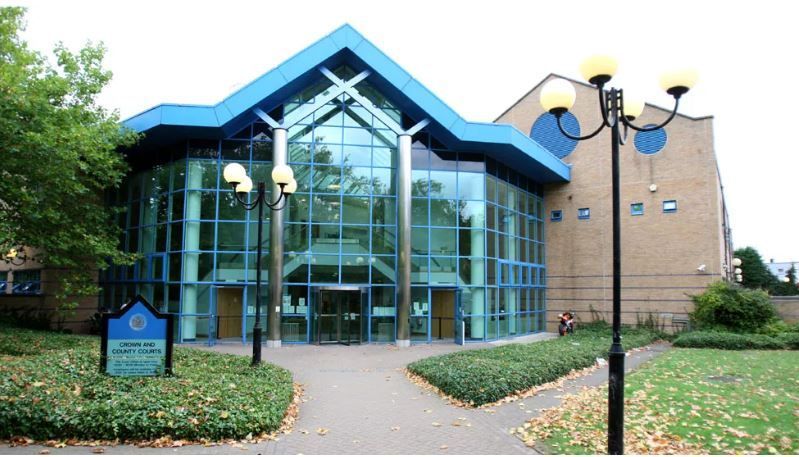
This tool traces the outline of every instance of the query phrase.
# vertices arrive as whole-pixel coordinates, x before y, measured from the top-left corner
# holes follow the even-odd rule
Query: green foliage
[[[0,328],[0,355],[20,356],[29,355],[36,355],[55,350],[60,350],[91,347],[96,344],[97,340],[89,337],[68,335],[56,332],[37,331],[29,329],[22,329],[11,326],[2,325]]]
[[[14,308],[5,308],[0,311],[0,329],[4,326],[18,327],[39,330],[50,330],[52,321],[52,313],[46,312],[27,307],[16,307]]]
[[[64,438],[91,439],[150,440],[168,435],[175,439],[187,440],[241,438],[250,433],[254,435],[278,429],[293,396],[292,376],[287,370],[268,364],[253,368],[249,366],[249,358],[176,347],[174,353],[175,375],[167,377],[123,378],[109,377],[99,372],[99,342],[96,338],[4,329],[0,341],[0,352],[15,354],[35,354],[22,357],[3,357],[0,371],[0,439],[20,435],[39,440]]]
[[[782,280],[782,277],[778,280],[776,285],[772,287],[771,294],[777,296],[799,296],[799,285],[797,285],[797,280],[796,269],[792,266],[786,274],[787,281]]]
[[[743,278],[742,285],[747,288],[754,289],[772,290],[777,284],[777,278],[773,275],[765,264],[758,251],[752,247],[746,247],[735,250],[734,257],[741,259],[741,266],[739,267],[742,271]]]
[[[42,249],[38,259],[50,267],[61,269],[59,298],[63,309],[63,318],[70,315],[76,303],[67,301],[68,296],[93,295],[99,291],[92,280],[93,271],[107,267],[109,261],[118,264],[129,264],[133,259],[117,248],[119,231],[103,201],[103,191],[118,187],[128,168],[117,148],[135,143],[136,133],[119,128],[117,112],[109,112],[97,103],[97,97],[111,78],[111,73],[102,68],[105,47],[89,43],[75,54],[59,44],[54,47],[55,66],[43,55],[30,49],[20,35],[24,28],[24,8],[3,6],[0,10],[0,150],[3,158],[0,173],[0,253],[24,246]]]
[[[700,328],[709,329],[715,328],[741,332],[754,332],[774,320],[777,316],[775,307],[771,302],[767,293],[761,290],[750,290],[722,281],[710,285],[703,293],[692,297],[696,310],[691,314],[691,318]]]
[[[786,349],[795,350],[799,350],[799,332],[791,332],[789,333],[783,333],[776,336],[775,339],[781,343]]]
[[[779,338],[774,338],[767,335],[755,334],[742,334],[726,332],[704,331],[696,331],[682,334],[676,338],[673,343],[675,347],[698,348],[707,348],[733,350],[766,349],[786,349],[786,344]]]
[[[778,319],[775,319],[770,322],[764,326],[758,329],[757,333],[763,334],[771,336],[776,336],[783,333],[799,333],[799,323],[789,324],[782,320]]]
[[[599,357],[606,358],[611,341],[611,334],[607,325],[596,325],[587,328],[581,325],[574,335],[541,342],[525,344],[510,344],[491,349],[469,350],[423,359],[407,365],[409,371],[422,377],[448,395],[470,404],[480,405],[496,401],[513,394],[564,376],[572,370],[588,367],[594,364]],[[625,349],[629,349],[645,345],[659,338],[659,334],[650,330],[625,328],[623,332]]]

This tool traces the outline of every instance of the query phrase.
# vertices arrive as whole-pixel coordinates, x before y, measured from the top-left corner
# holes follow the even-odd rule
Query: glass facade
[[[397,285],[397,135],[372,113],[375,108],[401,125],[413,124],[400,110],[364,81],[355,86],[375,107],[365,108],[344,93],[288,129],[288,160],[299,186],[285,210],[283,291],[281,331],[284,342],[327,342],[346,323],[347,341],[394,342],[396,333]],[[190,139],[152,154],[158,163],[141,164],[109,202],[128,209],[117,217],[124,230],[123,247],[142,256],[135,266],[111,268],[103,276],[102,306],[114,307],[139,293],[163,311],[179,313],[177,333],[181,341],[211,341],[228,338],[249,340],[254,320],[257,213],[243,210],[221,176],[221,170],[231,161],[243,164],[254,181],[271,182],[272,147],[270,128],[256,121],[228,138],[216,140]],[[455,321],[463,320],[466,340],[490,340],[544,331],[545,292],[543,203],[539,184],[478,151],[451,151],[423,130],[412,138],[411,340],[419,342],[452,337]],[[331,86],[323,79],[271,111],[278,117],[310,105]],[[267,210],[263,230],[262,320],[266,318],[269,244],[269,214]],[[320,313],[329,316],[337,311],[336,328],[319,323]],[[346,80],[353,72],[343,67],[335,73]],[[346,291],[348,299],[332,298],[335,290]],[[360,297],[360,309],[353,308],[354,297]]]

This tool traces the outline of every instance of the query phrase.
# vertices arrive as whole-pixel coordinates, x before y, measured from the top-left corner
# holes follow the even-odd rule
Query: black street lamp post
[[[567,132],[562,125],[561,118],[573,106],[576,96],[575,90],[571,83],[562,79],[552,80],[542,88],[540,100],[543,107],[556,117],[558,126],[562,134],[571,139],[580,141],[593,138],[607,127],[611,129],[612,180],[613,288],[613,302],[612,343],[609,353],[608,434],[608,454],[623,455],[624,403],[624,363],[625,354],[621,341],[621,295],[620,291],[621,275],[621,242],[619,149],[626,141],[628,129],[644,132],[658,130],[671,122],[677,113],[680,97],[692,87],[696,80],[696,73],[689,70],[668,73],[661,76],[661,85],[675,100],[674,107],[669,117],[659,125],[650,127],[640,127],[633,125],[631,121],[640,116],[645,104],[636,100],[625,100],[623,90],[615,88],[605,89],[605,84],[609,82],[616,70],[617,62],[608,56],[595,56],[586,60],[580,67],[584,77],[598,89],[602,122],[596,130],[586,136],[576,136]]]
[[[224,168],[224,178],[233,188],[237,200],[247,211],[258,209],[258,223],[256,271],[256,288],[255,319],[253,331],[253,353],[252,366],[258,366],[261,361],[262,328],[261,323],[261,275],[262,243],[262,233],[264,205],[274,211],[282,210],[286,206],[289,196],[296,191],[297,184],[293,177],[293,172],[290,167],[283,165],[276,165],[272,172],[272,178],[280,189],[280,194],[274,203],[269,203],[266,199],[266,185],[263,181],[258,183],[256,198],[248,202],[245,197],[252,190],[253,184],[251,179],[246,175],[246,171],[243,166],[237,163],[231,163]]]

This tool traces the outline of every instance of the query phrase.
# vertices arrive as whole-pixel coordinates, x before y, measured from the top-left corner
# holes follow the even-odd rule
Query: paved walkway
[[[407,380],[401,370],[407,363],[421,358],[464,349],[451,344],[430,344],[401,349],[386,345],[340,346],[290,346],[279,349],[264,349],[264,359],[292,370],[296,381],[305,385],[305,402],[301,404],[299,417],[291,434],[281,436],[279,440],[255,444],[247,444],[242,448],[227,446],[208,447],[192,446],[170,449],[133,448],[129,446],[105,447],[105,454],[146,453],[204,454],[208,453],[319,454],[530,454],[535,452],[509,433],[510,429],[521,425],[541,409],[560,404],[559,397],[584,385],[599,385],[607,379],[607,369],[602,369],[580,379],[566,382],[564,392],[554,390],[542,392],[531,398],[490,409],[464,409],[451,406],[435,394],[424,391]],[[627,361],[627,368],[632,369],[667,348],[655,345],[650,350],[634,353]],[[244,355],[251,354],[251,347],[238,345],[217,345],[209,350]],[[0,448],[0,453],[38,453],[40,446]],[[52,454],[91,452],[91,448],[69,447],[64,449],[49,449]],[[486,345],[468,345],[467,349],[490,346]],[[323,435],[318,432],[319,428],[328,431]]]

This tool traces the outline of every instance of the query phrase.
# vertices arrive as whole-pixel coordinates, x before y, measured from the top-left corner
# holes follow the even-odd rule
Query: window
[[[578,209],[578,219],[585,220],[590,219],[590,208],[582,208]]]
[[[666,213],[673,213],[677,211],[677,204],[676,200],[665,200],[667,201],[663,201],[663,212]]]
[[[636,215],[643,215],[644,213],[644,204],[642,203],[634,203],[632,204],[631,205],[631,215],[635,216]]]
[[[552,211],[551,212],[551,221],[561,221],[562,219],[562,211],[560,210],[554,210]]]
[[[14,272],[12,293],[16,295],[34,295],[41,294],[41,270],[35,270],[33,271],[18,271]]]

